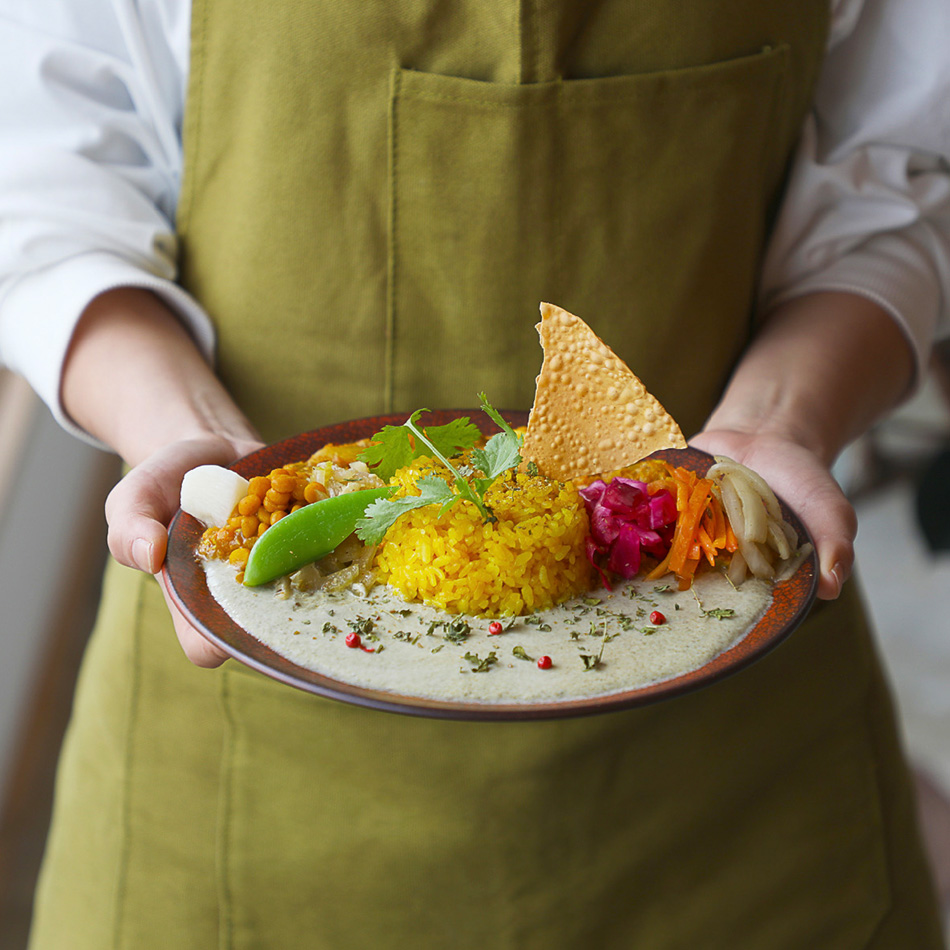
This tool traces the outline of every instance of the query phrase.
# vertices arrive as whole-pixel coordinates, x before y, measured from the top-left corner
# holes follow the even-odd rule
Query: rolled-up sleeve
[[[950,31],[950,4],[943,0],[843,0],[836,5],[828,55],[768,251],[762,276],[760,308],[767,310],[785,300],[815,291],[844,290],[872,298],[891,314],[903,330],[917,360],[918,372],[924,365],[935,336],[950,333],[950,59],[945,50]]]
[[[187,17],[187,4],[142,5],[142,9],[163,9],[164,22],[147,23],[131,0],[84,0],[83,4],[32,0],[0,0],[0,359],[2,363],[25,376],[64,426],[84,437],[64,412],[59,398],[61,370],[76,326],[88,302],[109,289],[132,286],[152,289],[178,314],[207,358],[213,358],[214,330],[203,309],[175,283],[177,250],[173,224],[181,172],[180,124],[186,64],[179,62],[186,43],[170,43],[186,24],[169,21],[177,8]]]

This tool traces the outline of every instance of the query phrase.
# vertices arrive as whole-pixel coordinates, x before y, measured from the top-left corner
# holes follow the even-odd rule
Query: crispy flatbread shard
[[[542,303],[539,332],[545,357],[536,384],[536,393],[521,453],[524,461],[533,461],[542,475],[561,480],[612,471],[633,463],[659,449],[684,448],[687,444],[676,422],[615,353],[580,318],[554,305]]]

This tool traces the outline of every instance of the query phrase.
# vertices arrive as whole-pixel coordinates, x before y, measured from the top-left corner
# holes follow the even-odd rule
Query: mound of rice
[[[422,601],[454,614],[463,613],[495,617],[528,613],[550,607],[591,588],[592,575],[584,547],[589,525],[583,502],[572,486],[539,477],[509,473],[491,486],[485,499],[498,521],[486,524],[473,504],[459,500],[445,516],[438,517],[439,507],[432,505],[404,514],[389,530],[377,556],[377,576],[411,601]],[[418,494],[414,480],[423,475],[443,475],[428,459],[421,459],[396,473],[394,481],[402,486],[398,494]]]

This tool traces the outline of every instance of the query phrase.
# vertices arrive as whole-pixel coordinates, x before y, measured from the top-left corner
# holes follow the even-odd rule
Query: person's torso
[[[688,433],[700,426],[746,338],[762,245],[824,49],[828,2],[579,2],[368,0],[356,3],[197,0],[194,10],[191,80],[185,126],[185,176],[179,212],[183,279],[218,324],[221,376],[267,439],[381,411],[474,405],[482,389],[498,407],[528,408],[541,355],[534,327],[539,301],[548,299],[581,315],[655,391]]]

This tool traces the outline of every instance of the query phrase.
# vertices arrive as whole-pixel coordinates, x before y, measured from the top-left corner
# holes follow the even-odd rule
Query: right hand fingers
[[[164,576],[160,574],[160,582],[165,600],[172,618],[178,640],[187,658],[194,664],[203,668],[215,668],[221,665],[228,658],[227,654],[209,641],[196,629],[192,626],[180,611],[168,593],[167,583]]]
[[[167,547],[167,525],[178,506],[181,481],[187,471],[200,464],[227,464],[258,447],[260,443],[248,440],[236,441],[210,437],[206,439],[187,440],[164,447],[131,470],[113,489],[106,502],[106,515],[109,528],[108,542],[111,553],[121,564],[154,574],[161,570]],[[169,596],[162,577],[162,588],[180,644],[189,660],[200,667],[212,668],[222,664],[228,655],[211,643],[189,623]]]
[[[167,525],[178,506],[181,481],[186,472],[197,465],[210,463],[226,465],[259,445],[253,442],[237,443],[222,438],[211,437],[178,442],[164,447],[131,470],[115,487],[107,498],[105,509],[109,528],[108,543],[113,557],[122,564],[154,574],[162,567],[167,543]]]

